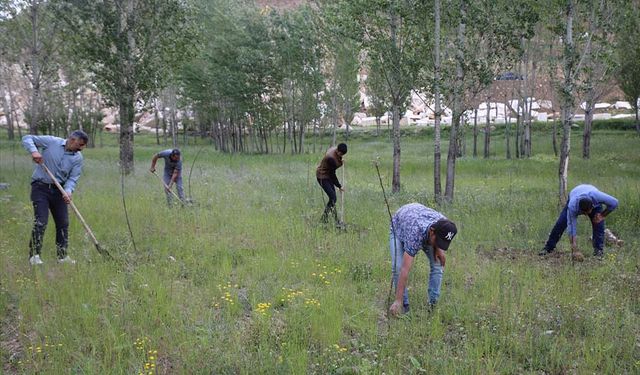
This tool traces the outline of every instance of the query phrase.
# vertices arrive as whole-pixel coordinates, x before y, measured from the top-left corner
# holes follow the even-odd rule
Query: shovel
[[[102,255],[110,259],[114,259],[107,250],[101,247],[92,231],[75,205],[71,199],[69,204],[83,225],[85,230],[91,239],[95,246],[97,251]],[[40,164],[56,186],[63,196],[67,196],[66,192],[57,180],[53,174],[46,166],[44,163]]]

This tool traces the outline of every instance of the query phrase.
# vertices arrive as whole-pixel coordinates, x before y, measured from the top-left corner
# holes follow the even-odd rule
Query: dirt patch
[[[572,255],[570,251],[563,251],[557,250],[545,256],[539,256],[540,249],[524,249],[509,247],[487,248],[481,245],[476,248],[476,252],[483,257],[488,259],[495,260],[523,261],[530,262],[539,262],[552,265],[557,264],[566,264],[572,262]],[[587,256],[585,260],[589,261],[592,257]]]

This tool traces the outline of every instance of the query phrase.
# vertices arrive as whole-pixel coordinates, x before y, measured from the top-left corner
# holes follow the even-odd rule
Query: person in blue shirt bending
[[[153,156],[150,170],[153,174],[155,171],[156,163],[159,158],[163,158],[165,162],[164,169],[163,180],[166,186],[165,192],[167,197],[167,202],[171,207],[172,201],[172,195],[170,190],[174,184],[176,185],[179,199],[184,202],[184,197],[182,177],[182,168],[181,153],[179,149],[175,148],[176,149],[169,149],[159,152]]]
[[[82,173],[83,157],[80,151],[85,148],[88,141],[87,134],[77,129],[66,139],[50,136],[25,135],[22,139],[22,145],[31,155],[33,161],[38,164],[34,169],[31,179],[31,199],[34,209],[34,222],[29,247],[30,264],[35,265],[43,264],[41,257],[42,242],[48,221],[49,211],[51,211],[56,227],[56,244],[58,261],[62,263],[76,263],[67,255],[69,219],[67,206],[71,201],[71,196]],[[59,191],[54,183],[40,164],[44,164],[52,173],[60,184],[64,188],[65,194]]]
[[[538,255],[543,256],[553,252],[564,231],[568,228],[568,233],[572,251],[577,251],[576,233],[577,223],[577,217],[580,215],[587,215],[590,219],[592,224],[594,256],[601,258],[603,256],[605,235],[605,223],[604,219],[613,211],[618,207],[618,200],[611,196],[600,191],[594,186],[586,184],[576,186],[570,193],[568,201],[557,220],[542,251]]]

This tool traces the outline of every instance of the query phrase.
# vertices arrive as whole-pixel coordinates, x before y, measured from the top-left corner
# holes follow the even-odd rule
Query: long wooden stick
[[[183,204],[184,204],[183,200],[179,198],[177,194],[167,186],[163,179],[162,179],[155,171],[151,173],[154,174],[162,183],[166,190],[170,192],[175,198]]]
[[[83,225],[85,230],[91,239],[95,246],[97,251],[102,255],[107,257],[112,258],[110,254],[106,250],[101,247],[91,229],[88,225],[79,211],[71,199],[69,199],[69,204],[72,208],[74,212],[79,219]],[[46,166],[43,161],[41,165],[63,196],[68,196],[66,192],[57,180],[53,174]]]

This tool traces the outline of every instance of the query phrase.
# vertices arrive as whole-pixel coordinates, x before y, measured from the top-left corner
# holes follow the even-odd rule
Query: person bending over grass
[[[336,170],[344,164],[342,158],[347,152],[347,146],[345,143],[341,143],[334,147],[329,148],[316,170],[317,181],[327,195],[329,199],[325,207],[322,217],[322,223],[328,223],[328,214],[332,214],[337,225],[338,222],[337,212],[335,206],[337,198],[336,197],[335,186],[343,193],[344,189],[340,183],[336,175]]]
[[[85,132],[76,130],[66,139],[50,136],[25,135],[22,139],[22,145],[31,155],[33,162],[46,166],[64,189],[65,195],[57,188],[54,182],[40,165],[35,166],[31,179],[31,193],[30,197],[34,208],[34,224],[29,245],[29,260],[32,265],[40,265],[44,263],[40,258],[43,238],[48,221],[49,211],[51,211],[56,227],[56,245],[58,262],[74,264],[74,260],[67,256],[69,219],[67,206],[71,201],[71,196],[82,173],[83,159],[81,150],[85,148],[89,138]]]
[[[403,206],[393,215],[390,227],[390,250],[392,262],[392,278],[395,288],[395,299],[390,308],[390,313],[397,316],[402,306],[404,314],[409,311],[409,302],[407,288],[409,274],[415,257],[420,250],[424,251],[430,261],[430,272],[428,286],[428,305],[432,309],[439,299],[442,278],[446,259],[444,251],[448,249],[451,242],[457,233],[457,226],[442,214],[419,203],[412,203]]]
[[[168,205],[172,206],[172,195],[170,190],[174,184],[176,185],[179,199],[184,201],[184,196],[182,178],[182,167],[181,154],[180,150],[176,148],[177,149],[169,149],[159,152],[153,156],[150,171],[154,174],[156,163],[159,158],[163,158],[165,162],[164,169],[163,180],[166,186],[165,191]]]
[[[564,231],[568,228],[569,238],[572,252],[577,251],[576,235],[577,219],[578,215],[587,215],[590,219],[592,224],[593,240],[594,256],[602,258],[605,235],[605,217],[615,210],[618,205],[618,200],[611,196],[600,191],[594,186],[586,184],[582,184],[575,187],[569,194],[569,199],[560,214],[553,228],[543,249],[538,255],[544,256],[555,251],[555,246],[560,239]]]

